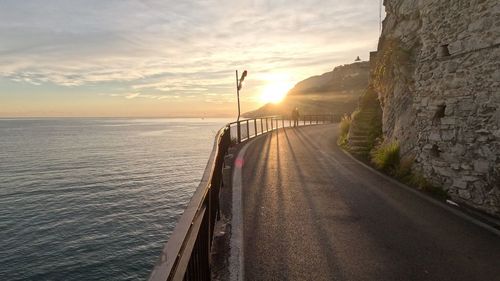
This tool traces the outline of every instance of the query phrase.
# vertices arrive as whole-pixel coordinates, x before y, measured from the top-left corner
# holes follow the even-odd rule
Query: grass
[[[392,143],[382,144],[376,147],[372,151],[371,156],[371,160],[374,165],[379,169],[389,173],[395,173],[396,169],[400,166],[400,148],[398,143],[394,142]]]
[[[358,116],[361,111],[359,108],[355,110],[355,112],[354,110],[350,116],[351,121],[352,120],[355,120]],[[345,117],[348,117],[346,114]]]
[[[400,180],[408,185],[432,195],[440,199],[445,200],[449,198],[449,195],[443,189],[443,188],[432,185],[423,175],[417,172],[413,172],[403,179]]]
[[[344,115],[341,119],[341,120],[339,124],[339,130],[340,132],[338,140],[338,144],[343,147],[346,147],[348,140],[349,139],[347,139],[352,120],[348,115]]]
[[[400,159],[399,164],[395,170],[394,176],[400,179],[404,179],[408,177],[408,176],[412,174],[412,166],[415,161],[415,157],[411,156],[405,156]]]
[[[402,182],[412,187],[425,192],[433,196],[443,200],[449,198],[448,194],[440,187],[435,186],[431,183],[419,172],[411,170],[415,159],[413,156],[400,157],[400,146],[396,141],[391,143],[381,144],[373,149],[371,153],[371,161],[374,166],[380,170]]]

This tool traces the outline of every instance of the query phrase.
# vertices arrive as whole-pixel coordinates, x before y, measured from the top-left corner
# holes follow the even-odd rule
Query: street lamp
[[[240,104],[239,91],[241,90],[244,80],[247,75],[247,70],[244,70],[244,71],[241,76],[241,78],[238,77],[238,70],[236,70],[236,76],[237,96],[238,109],[237,126],[237,134],[238,142],[242,141],[241,140],[241,136],[240,123],[239,121],[241,112],[240,111]]]
[[[238,110],[238,116],[237,121],[239,121],[240,117],[240,105],[239,92],[241,89],[243,85],[244,80],[247,75],[247,70],[246,70],[242,73],[241,78],[238,78],[238,70],[236,70],[236,78],[237,92]]]

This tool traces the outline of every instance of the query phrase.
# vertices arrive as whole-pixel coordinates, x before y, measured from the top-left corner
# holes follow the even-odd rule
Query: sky
[[[261,97],[271,89],[283,89],[311,76],[331,71],[335,66],[353,62],[357,55],[366,60],[370,52],[376,49],[379,33],[379,0],[323,0],[319,1],[297,0],[175,0],[0,0],[0,117],[110,116],[152,117],[185,116],[229,117],[236,115],[235,70],[247,70],[248,74],[241,92],[242,112],[256,109],[270,99]]]

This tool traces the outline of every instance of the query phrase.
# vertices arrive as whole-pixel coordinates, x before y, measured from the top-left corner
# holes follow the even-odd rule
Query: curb
[[[250,143],[275,131],[272,131],[253,138],[241,144],[237,145],[232,158],[232,173],[231,178],[232,200],[232,206],[231,210],[232,214],[231,225],[230,250],[229,261],[229,275],[231,281],[244,281],[244,239],[243,216],[242,168],[245,166],[239,167],[235,162],[241,159],[244,159],[246,151]]]
[[[402,183],[395,179],[377,170],[363,162],[357,159],[347,151],[343,148],[337,145],[340,150],[349,157],[356,162],[387,180],[412,193],[427,201],[448,211],[463,219],[464,219],[500,237],[500,230],[491,224],[486,222],[487,219],[480,220],[476,218],[465,212],[462,208],[458,207],[454,207],[427,195],[407,185]]]

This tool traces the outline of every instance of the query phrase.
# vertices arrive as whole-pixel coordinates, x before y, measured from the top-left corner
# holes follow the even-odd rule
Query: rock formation
[[[415,159],[414,169],[420,172],[435,185],[440,186],[455,200],[496,215],[500,213],[500,21],[500,0],[385,0],[386,15],[373,70],[371,83],[378,94],[383,113],[382,121],[384,139],[399,142],[403,155],[413,155]]]

